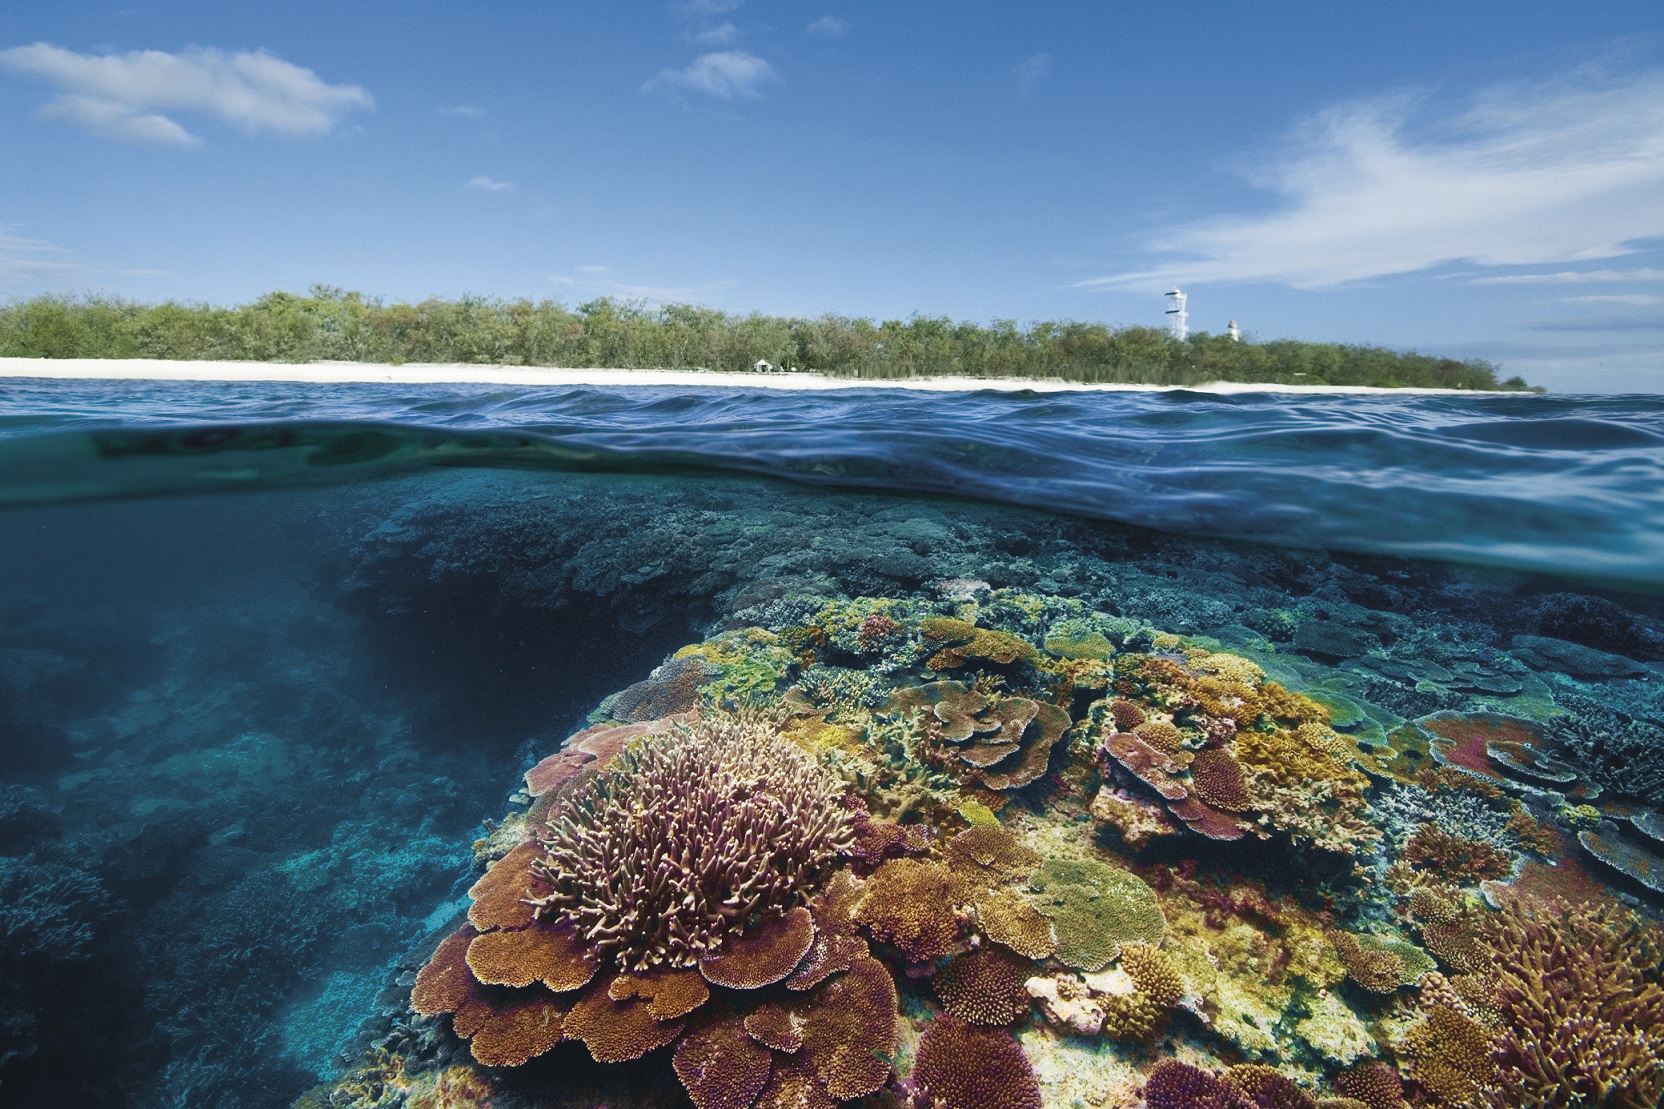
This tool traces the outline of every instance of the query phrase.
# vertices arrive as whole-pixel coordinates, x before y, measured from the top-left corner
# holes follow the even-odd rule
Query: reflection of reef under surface
[[[827,520],[737,520],[698,495],[630,538],[641,575],[698,575],[720,612],[711,635],[599,707],[586,729],[531,770],[514,812],[474,847],[485,868],[468,919],[443,936],[413,984],[416,1004],[390,1007],[362,1066],[297,1103],[370,1106],[676,1104],[684,1091],[700,1109],[831,1105],[1185,1107],[1655,1105],[1664,1093],[1664,944],[1648,879],[1660,851],[1659,675],[1660,624],[1603,599],[1507,583],[1487,589],[1442,569],[1342,565],[1314,556],[1211,545],[1182,563],[1163,539],[1086,543],[1067,520],[994,557],[976,541],[1041,517],[934,505],[887,505],[840,563],[834,541],[796,542]],[[524,530],[498,588],[525,601],[560,576],[607,589],[606,559],[560,558],[563,539]],[[365,589],[388,560],[471,549],[470,528],[439,514],[397,522],[356,552]],[[587,913],[570,874],[587,866],[683,914],[668,933],[663,914]],[[677,762],[675,753],[716,736],[762,754]],[[715,555],[699,536],[720,516],[734,547]],[[672,816],[631,796],[693,798]],[[797,879],[771,882],[771,858]]]

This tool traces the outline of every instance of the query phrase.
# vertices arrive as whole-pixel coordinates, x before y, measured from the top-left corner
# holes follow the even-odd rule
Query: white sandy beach
[[[48,359],[0,357],[0,379],[9,378],[336,383],[447,384],[496,384],[535,387],[590,386],[748,387],[790,390],[881,388],[938,391],[1164,391],[1180,387],[1147,385],[1085,384],[1056,380],[945,377],[874,381],[834,377],[808,372],[740,373],[711,371],[532,367],[476,364],[386,364],[347,362],[290,363],[232,361],[125,359]],[[1317,385],[1247,384],[1218,382],[1185,389],[1223,394],[1258,392],[1330,394],[1437,394],[1474,395],[1474,390],[1410,389]]]

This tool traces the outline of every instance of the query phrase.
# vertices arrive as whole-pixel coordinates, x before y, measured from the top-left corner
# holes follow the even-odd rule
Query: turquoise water
[[[280,1106],[358,1066],[372,1043],[433,1065],[468,1055],[408,1013],[411,976],[468,900],[478,840],[501,818],[525,771],[682,647],[752,627],[782,634],[824,605],[881,597],[962,613],[966,597],[1042,641],[1067,610],[1129,637],[1157,628],[1254,659],[1273,679],[1332,705],[1336,727],[1366,748],[1436,714],[1501,714],[1531,722],[1607,801],[1610,836],[1649,852],[1644,812],[1664,805],[1664,408],[1660,398],[1215,396],[1197,393],[927,394],[875,389],[816,394],[718,389],[507,389],[0,381],[0,1105]],[[500,1104],[679,1104],[680,1088],[663,1059],[630,1072],[575,1056],[500,1090]],[[1284,857],[1238,855],[1230,865],[1307,893],[1356,898],[1342,868],[1303,870]],[[1656,913],[1655,890],[1593,857],[1576,857],[1630,906]]]

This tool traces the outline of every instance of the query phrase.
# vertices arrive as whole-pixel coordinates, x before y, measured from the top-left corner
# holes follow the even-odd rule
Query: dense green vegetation
[[[276,292],[237,308],[169,302],[154,305],[101,297],[39,297],[0,304],[0,356],[48,357],[474,363],[575,367],[751,369],[758,363],[868,380],[950,375],[978,378],[1053,378],[1086,383],[1195,384],[1212,381],[1498,389],[1494,366],[1372,347],[1279,340],[1252,344],[1202,332],[1180,342],[1161,329],[1068,321],[980,325],[924,316],[881,322],[828,315],[812,319],[730,314],[692,305],[647,306],[601,298],[569,309],[558,302],[473,298],[392,305],[330,287],[315,286],[304,296]],[[1527,388],[1514,377],[1501,388]]]

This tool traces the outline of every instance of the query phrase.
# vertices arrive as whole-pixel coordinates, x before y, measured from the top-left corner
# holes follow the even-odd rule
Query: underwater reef
[[[1654,1105],[1658,1094],[1660,853],[1664,853],[1664,607],[1658,599],[1429,564],[1214,542],[974,502],[814,491],[745,480],[461,471],[251,500],[180,499],[16,515],[0,540],[0,1104],[168,1106],[834,1106]],[[122,536],[123,571],[109,570],[110,536]]]
[[[612,522],[636,528],[623,558],[588,530],[512,528],[524,547],[496,546],[498,604],[535,604],[583,582],[597,604],[641,605],[630,576],[676,580],[663,595],[714,599],[702,613],[622,608],[643,629],[706,620],[708,631],[599,704],[578,731],[535,753],[507,812],[473,846],[477,865],[466,908],[411,958],[355,1067],[303,1095],[296,1107],[678,1105],[725,1109],[860,1105],[927,1109],[1613,1106],[1651,1109],[1664,1097],[1664,926],[1660,926],[1660,620],[1598,596],[1386,564],[1214,545],[1186,548],[1129,531],[964,506],[882,510],[844,548],[831,541],[837,498],[709,535],[712,514],[736,515],[731,492]],[[417,578],[390,570],[419,550],[438,589],[486,544],[444,506],[428,502],[356,547],[358,599],[408,607]]]

